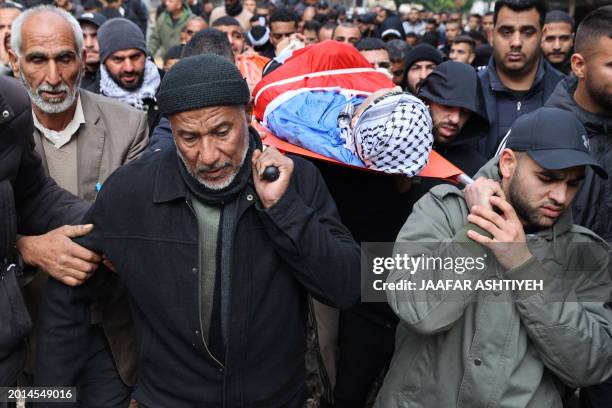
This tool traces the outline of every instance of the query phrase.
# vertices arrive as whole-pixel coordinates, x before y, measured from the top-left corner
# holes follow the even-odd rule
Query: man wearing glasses
[[[182,30],[180,34],[181,44],[187,44],[196,33],[204,29],[208,28],[208,24],[206,22],[202,17],[197,16],[190,19],[186,24]]]

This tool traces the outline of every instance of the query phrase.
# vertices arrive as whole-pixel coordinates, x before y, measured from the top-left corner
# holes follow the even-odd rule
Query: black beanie
[[[163,77],[157,98],[161,114],[165,116],[175,113],[213,106],[242,105],[247,104],[250,99],[250,93],[246,82],[235,65],[220,56],[209,54],[205,54],[183,58]]]
[[[432,46],[428,44],[419,44],[410,50],[406,56],[405,65],[405,71],[407,72],[413,64],[419,61],[431,61],[438,65],[443,62],[443,56],[437,49]]]
[[[113,18],[101,25],[97,32],[97,37],[99,45],[100,55],[100,60],[103,64],[107,58],[117,51],[129,49],[138,49],[147,54],[146,42],[143,34],[140,28],[133,22],[124,18]]]

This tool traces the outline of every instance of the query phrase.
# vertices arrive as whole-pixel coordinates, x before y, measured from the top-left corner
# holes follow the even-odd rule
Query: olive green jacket
[[[612,311],[607,303],[612,297],[610,247],[590,230],[572,224],[571,210],[563,213],[553,226],[527,235],[528,248],[534,256],[523,264],[511,270],[502,269],[493,255],[466,237],[468,210],[462,192],[454,186],[441,185],[434,188],[419,201],[398,236],[395,251],[400,254],[400,243],[418,242],[407,249],[408,255],[463,256],[488,256],[484,271],[472,270],[459,274],[450,270],[418,270],[413,274],[397,269],[390,272],[387,282],[412,281],[419,287],[421,281],[434,279],[495,280],[543,280],[543,290],[528,291],[514,290],[503,291],[475,290],[453,291],[387,291],[388,302],[400,319],[396,334],[396,347],[391,364],[376,402],[376,408],[414,407],[433,408],[477,407],[532,408],[561,407],[561,394],[565,386],[577,387],[600,383],[612,376]],[[498,159],[494,157],[476,175],[498,180]],[[424,244],[443,241],[457,244],[443,248]]]
[[[163,59],[168,49],[180,43],[180,32],[193,15],[189,7],[184,6],[182,16],[177,22],[173,23],[171,16],[166,10],[162,12],[157,19],[150,36],[148,45],[151,56],[155,58],[159,54]]]

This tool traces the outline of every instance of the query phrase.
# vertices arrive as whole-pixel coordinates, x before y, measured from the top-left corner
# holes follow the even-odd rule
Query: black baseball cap
[[[357,21],[366,24],[371,24],[375,23],[376,13],[372,12],[366,12],[368,13],[361,14],[357,16]]]
[[[552,107],[544,107],[520,117],[516,120],[508,134],[505,147],[517,151],[524,151],[540,166],[549,170],[559,170],[579,166],[589,166],[601,177],[607,180],[608,176],[604,169],[594,158],[590,153],[589,138],[583,125],[572,112]]]
[[[99,13],[85,12],[80,15],[80,16],[76,18],[79,23],[89,23],[94,25],[99,28],[107,19],[105,16]]]

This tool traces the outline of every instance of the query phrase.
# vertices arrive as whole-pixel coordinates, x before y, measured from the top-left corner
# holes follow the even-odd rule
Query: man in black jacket
[[[493,44],[493,55],[487,68],[479,72],[479,76],[487,118],[490,124],[489,134],[480,143],[480,151],[488,159],[493,157],[502,139],[518,117],[542,107],[563,75],[552,67],[542,56],[540,45],[545,14],[545,4],[540,0],[499,0],[495,2]]]
[[[612,78],[609,66],[612,61],[612,7],[608,6],[597,9],[585,17],[578,27],[576,35],[576,51],[571,60],[574,74],[562,81],[557,87],[546,105],[572,111],[581,122],[589,134],[584,137],[584,143],[589,146],[591,153],[605,168],[609,174],[612,170]],[[609,180],[601,180],[591,171],[587,171],[583,183],[574,200],[572,209],[575,223],[589,228],[608,242],[612,242],[612,185]],[[612,406],[612,378],[605,383],[581,390],[581,406],[585,408],[602,408]]]
[[[554,68],[566,75],[571,74],[571,55],[573,54],[574,30],[575,23],[573,18],[566,12],[559,10],[552,10],[546,14],[545,23],[543,31],[541,46],[543,55]]]
[[[612,170],[612,145],[611,141],[612,123],[612,79],[608,66],[612,60],[612,39],[608,36],[612,29],[612,13],[612,7],[604,7],[594,11],[582,21],[578,29],[576,39],[576,52],[572,57],[572,66],[574,74],[559,83],[546,105],[571,111],[578,117],[588,131],[588,139],[584,143],[590,144],[590,150],[600,163],[607,166],[606,170]],[[609,182],[602,180],[587,172],[585,180],[574,201],[573,214],[575,222],[592,230],[608,242],[612,242],[612,222],[610,202],[612,195],[612,186]]]
[[[91,226],[64,226],[79,222],[89,205],[56,185],[52,180],[44,175],[40,158],[34,151],[32,111],[26,91],[15,79],[0,76],[0,202],[4,203],[1,207],[6,210],[14,204],[16,214],[0,212],[0,264],[19,263],[19,252],[15,250],[15,236],[6,236],[6,232],[14,229],[21,234],[36,235],[27,248],[17,241],[17,248],[23,252],[26,263],[41,267],[54,277],[68,284],[80,283],[93,272],[100,259],[97,255],[73,243],[70,238],[85,234],[91,230]],[[14,345],[0,349],[0,384],[4,386],[17,382],[23,366],[25,356],[24,339],[20,338]],[[26,274],[20,277],[20,284],[26,285],[31,277]],[[0,313],[7,313],[11,310],[2,310]]]
[[[160,111],[170,119],[176,148],[150,153],[118,170],[107,180],[87,218],[97,226],[82,242],[86,247],[102,251],[116,268],[131,297],[132,313],[140,340],[138,384],[134,397],[140,404],[149,407],[223,406],[228,407],[259,406],[302,407],[304,397],[307,293],[330,306],[349,308],[359,298],[359,248],[338,218],[336,208],[318,171],[304,160],[281,155],[274,147],[262,152],[258,134],[248,127],[250,94],[246,82],[232,63],[216,55],[202,55],[181,59],[165,77],[159,92]],[[73,384],[81,366],[83,350],[87,343],[88,311],[98,285],[109,273],[98,273],[80,288],[71,288],[50,279],[44,303],[38,351],[37,384],[53,386]],[[271,165],[280,171],[277,181],[268,181],[262,174]]]

